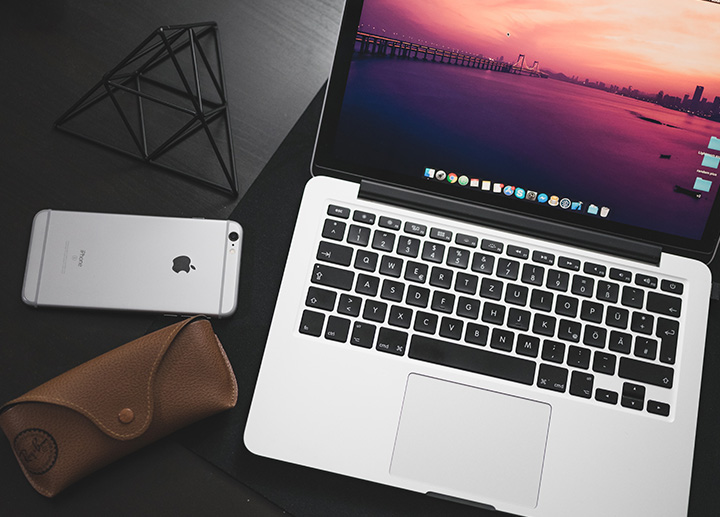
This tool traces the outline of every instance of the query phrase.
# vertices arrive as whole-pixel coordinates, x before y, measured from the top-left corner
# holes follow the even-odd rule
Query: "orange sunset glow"
[[[650,93],[663,92],[678,96],[693,94],[696,84],[705,86],[704,95],[711,103],[720,93],[720,4],[701,0],[526,0],[510,1],[488,0],[428,0],[413,2],[393,0],[366,1],[361,25],[368,32],[494,57],[504,56],[506,61],[514,61],[519,54],[524,54],[527,62],[539,61],[541,69],[621,86],[629,86]]]

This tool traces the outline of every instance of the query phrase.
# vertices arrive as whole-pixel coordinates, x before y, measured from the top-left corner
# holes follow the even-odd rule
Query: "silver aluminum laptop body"
[[[503,216],[470,221],[471,205],[462,200],[447,212],[441,199],[420,209],[427,196],[410,193],[411,201],[389,195],[367,195],[365,179],[338,173],[341,178],[317,175],[306,185],[244,437],[245,445],[255,454],[474,505],[527,516],[594,516],[685,515],[687,510],[711,281],[710,269],[699,260],[660,250],[654,261],[618,253],[627,239],[612,244],[591,228],[589,241],[573,246],[574,228],[549,240],[521,230],[508,213],[510,231],[502,228]],[[378,264],[370,269],[352,269],[369,254],[390,255],[372,237],[387,228],[395,220],[398,239],[410,236],[423,252],[425,245],[442,244],[442,261],[422,271],[428,276],[433,267],[485,277],[475,266],[454,267],[448,254],[453,250],[507,259],[511,249],[519,264],[541,264],[544,274],[561,269],[560,261],[569,258],[584,266],[570,275],[593,276],[584,264],[605,266],[593,285],[639,286],[641,279],[656,279],[644,296],[665,300],[670,288],[681,315],[671,306],[652,313],[653,330],[644,331],[633,314],[647,311],[622,305],[619,295],[610,301],[575,294],[581,302],[592,300],[606,315],[597,325],[560,337],[561,321],[588,323],[589,314],[554,315],[558,328],[544,336],[561,344],[561,359],[539,350],[529,354],[520,350],[526,331],[511,322],[512,302],[502,323],[488,324],[483,309],[494,301],[476,290],[474,295],[452,292],[458,301],[449,314],[432,310],[430,300],[419,306],[408,295],[391,302],[382,293],[364,294],[359,287],[361,275],[397,280],[442,294],[447,292],[411,275],[410,268],[421,267],[421,250],[413,256],[402,255],[402,271],[397,278]],[[624,331],[632,335],[632,347],[623,352],[609,342],[611,332],[619,330],[607,320],[616,306],[627,309]],[[484,374],[497,355],[522,358],[523,373]],[[348,267],[327,260],[340,249],[323,247],[322,241],[352,249]],[[347,287],[328,287],[328,276],[342,269],[355,271]],[[396,312],[378,320],[363,310],[374,300]],[[588,347],[593,360],[584,367],[571,362],[570,351]],[[356,246],[350,233],[352,226],[370,228],[370,243]],[[331,308],[317,311],[315,293],[335,292]],[[489,326],[486,344],[473,343],[469,330]],[[666,361],[664,344],[668,335],[677,345],[677,355]],[[546,313],[529,301],[520,307],[534,319]],[[479,304],[475,315],[460,314],[460,300]],[[332,320],[349,320],[347,335],[338,336]],[[637,345],[644,336],[659,347],[655,354]],[[314,332],[307,312],[323,314],[319,329]],[[604,327],[607,340],[598,345],[589,334]],[[630,400],[632,389],[643,389],[640,408]],[[343,230],[337,241],[328,231],[328,220]],[[407,342],[398,343],[393,332],[381,334],[383,327],[407,335]],[[599,362],[608,355],[616,357],[609,373]],[[422,330],[434,313],[439,319],[434,331]],[[453,330],[445,325],[462,324],[464,333],[449,338]],[[370,346],[358,327],[374,329]],[[518,277],[504,284],[505,293],[522,282]],[[572,291],[570,287],[553,293],[555,301]],[[502,251],[485,249],[485,243],[501,243]],[[411,319],[406,325],[396,317],[406,311]],[[658,326],[660,321],[678,321],[678,327]],[[555,368],[566,371],[566,378],[554,378]],[[514,341],[510,350],[501,347],[508,336]],[[383,183],[368,190],[384,192]],[[362,214],[373,214],[369,223]]]

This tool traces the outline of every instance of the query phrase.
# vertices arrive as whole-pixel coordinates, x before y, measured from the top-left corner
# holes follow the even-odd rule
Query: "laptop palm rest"
[[[551,411],[548,404],[415,374],[411,374],[408,379],[390,470],[391,475],[414,480],[447,491],[446,495],[458,496],[482,503],[503,502],[529,507],[537,505]]]

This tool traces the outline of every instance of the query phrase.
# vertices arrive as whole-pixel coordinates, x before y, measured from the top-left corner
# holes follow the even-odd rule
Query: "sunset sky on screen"
[[[513,63],[520,54],[525,54],[528,66],[537,60],[543,69],[623,87],[629,86],[650,93],[663,92],[674,96],[693,95],[696,84],[706,87],[703,94],[711,103],[720,93],[720,4],[697,0],[508,0],[366,0],[361,22],[362,30],[395,38],[425,43],[431,46],[445,47],[495,58],[501,56]]]

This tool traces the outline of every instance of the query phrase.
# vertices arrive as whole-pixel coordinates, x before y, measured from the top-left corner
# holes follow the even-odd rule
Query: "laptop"
[[[707,319],[712,281],[707,265],[716,251],[720,221],[717,197],[720,156],[720,66],[713,41],[720,41],[720,5],[712,1],[593,0],[547,2],[352,0],[346,3],[312,163],[313,178],[306,185],[244,436],[245,445],[255,454],[476,506],[526,516],[594,516],[683,515],[687,513]]]

